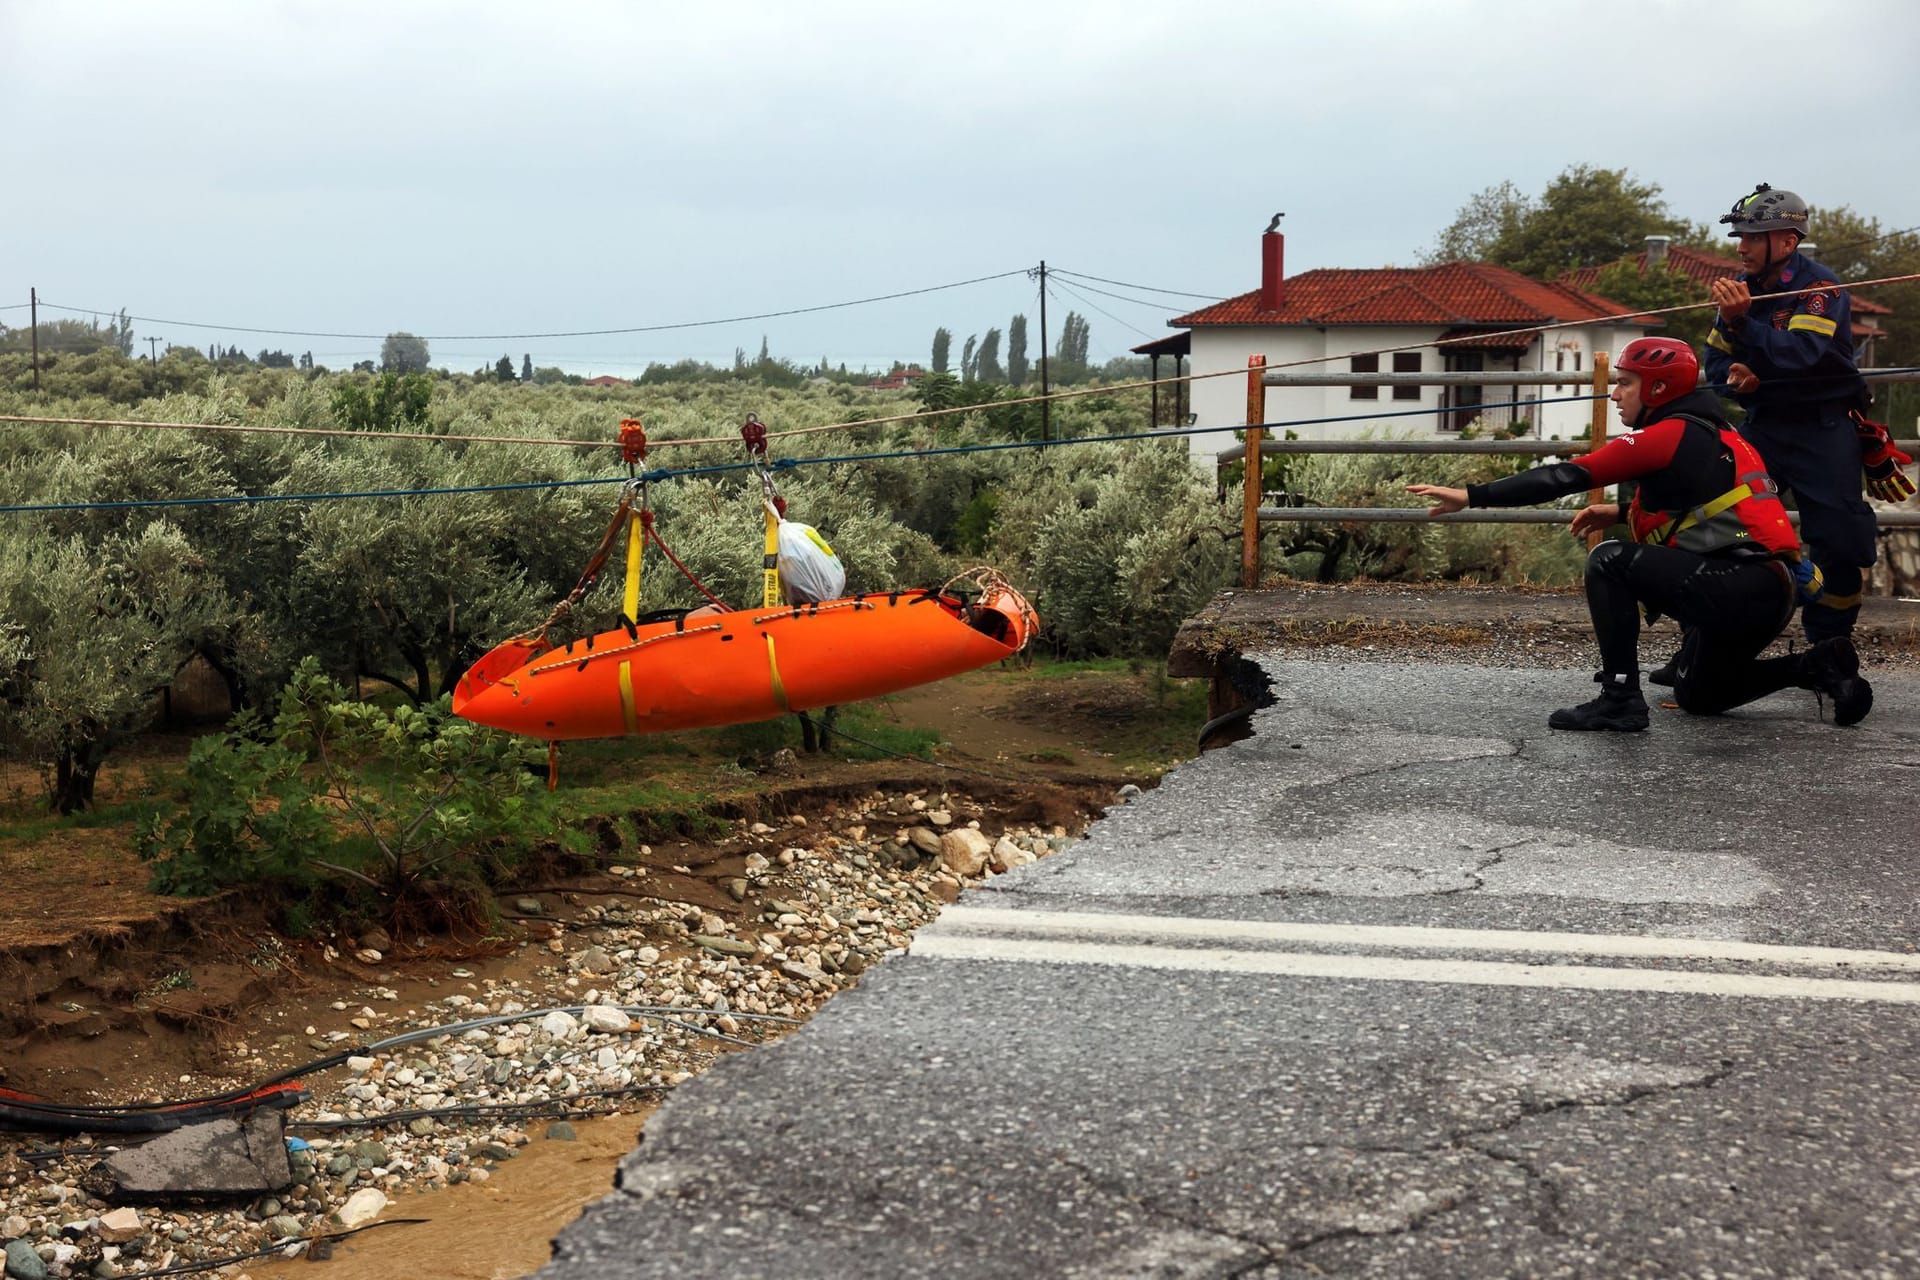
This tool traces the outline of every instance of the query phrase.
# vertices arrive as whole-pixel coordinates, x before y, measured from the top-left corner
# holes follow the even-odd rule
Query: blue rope
[[[216,497],[0,506],[0,513],[73,511],[303,501],[497,492],[597,485],[622,482],[617,479],[562,480],[432,489],[364,491],[265,495],[233,495]]]
[[[104,502],[0,505],[0,514],[121,509],[426,496],[538,490],[623,483],[629,479],[652,482],[755,469],[760,465],[752,461],[689,468],[652,470],[636,476],[441,488],[136,500]],[[766,464],[774,471],[790,471],[806,466],[842,464],[1099,443],[1117,443],[1148,439],[1163,439],[1247,430],[1246,423],[1220,426],[1173,428],[1056,440],[1012,441],[873,453],[778,459]],[[1465,409],[1517,408],[1559,403],[1587,402],[1607,398],[1593,393],[1560,397],[1492,402],[1477,405],[1369,412],[1253,424],[1268,431],[1305,426],[1377,421],[1381,419],[1455,413]],[[993,401],[972,408],[988,410],[995,406]]]

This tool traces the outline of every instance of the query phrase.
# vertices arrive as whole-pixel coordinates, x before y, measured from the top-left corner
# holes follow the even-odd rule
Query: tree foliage
[[[949,371],[949,365],[952,337],[951,330],[941,327],[936,329],[932,343],[930,368],[932,373],[945,374]]]
[[[384,371],[402,374],[425,371],[430,365],[429,347],[426,340],[406,332],[401,331],[388,334],[382,344],[380,368]]]
[[[1077,312],[1069,311],[1062,325],[1050,372],[1054,381],[1060,383],[1083,382],[1089,374],[1088,356],[1090,329],[1088,321]]]
[[[1002,333],[997,327],[988,329],[981,340],[975,356],[975,376],[980,382],[1001,383],[1006,381],[1006,372],[1001,364],[999,351]]]
[[[1006,373],[1009,384],[1018,387],[1024,385],[1029,372],[1027,322],[1024,314],[1015,314],[1010,321],[1007,333],[1007,352]]]
[[[1653,310],[1707,301],[1709,289],[1682,272],[1663,265],[1644,270],[1636,259],[1629,257],[1613,263],[1600,272],[1591,288],[1591,292],[1625,306]],[[1713,318],[1712,310],[1677,312],[1659,317],[1664,321],[1663,335],[1678,338],[1696,347],[1703,343]]]
[[[238,626],[237,612],[201,553],[175,524],[155,519],[133,532],[97,539],[10,531],[0,563],[0,598],[7,606],[0,618],[0,724],[9,747],[48,770],[50,806],[63,815],[91,805],[99,769],[116,745],[150,718],[153,699],[209,635]]]
[[[237,883],[305,893],[321,882],[378,895],[390,920],[410,925],[472,924],[489,915],[487,889],[533,845],[556,834],[553,804],[529,768],[541,754],[534,745],[453,717],[445,703],[387,708],[353,700],[309,658],[283,687],[271,725],[245,716],[226,733],[198,740],[188,760],[186,810],[177,820],[143,823],[135,847],[154,866],[153,885],[159,892],[206,894]]]
[[[77,356],[106,351],[115,352],[122,356],[131,356],[134,339],[133,329],[125,308],[105,324],[96,319],[63,318],[42,320],[38,323],[37,347],[43,358],[61,354]],[[15,328],[0,325],[0,352],[31,352],[37,343],[32,325]]]
[[[1657,185],[1636,180],[1626,170],[1573,165],[1551,180],[1537,199],[1524,194],[1508,180],[1475,194],[1441,233],[1425,260],[1434,263],[1459,259],[1494,263],[1538,279],[1551,279],[1577,268],[1606,264],[1641,250],[1648,235],[1664,235],[1684,240],[1702,237],[1704,230],[1670,214]]]
[[[383,431],[421,427],[427,424],[433,395],[433,379],[425,374],[413,373],[402,375],[389,370],[371,378],[356,378],[339,382],[334,387],[331,404],[332,416],[339,425],[348,429]]]

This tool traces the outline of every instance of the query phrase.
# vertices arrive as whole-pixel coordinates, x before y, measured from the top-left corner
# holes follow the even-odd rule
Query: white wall
[[[1246,419],[1246,361],[1250,354],[1265,354],[1269,368],[1316,357],[1336,357],[1297,366],[1300,372],[1344,372],[1349,353],[1395,348],[1419,350],[1424,373],[1446,368],[1444,351],[1429,344],[1443,331],[1437,327],[1347,326],[1326,329],[1310,326],[1205,326],[1192,329],[1190,371],[1195,375],[1231,371],[1229,376],[1202,378],[1191,383],[1189,404],[1197,427],[1241,427]],[[1302,439],[1350,439],[1365,434],[1447,438],[1445,414],[1387,416],[1413,409],[1438,409],[1443,391],[1438,386],[1421,387],[1419,400],[1393,400],[1391,389],[1382,387],[1378,400],[1355,400],[1346,386],[1266,388],[1267,422],[1346,417],[1353,420],[1290,427]],[[1518,360],[1522,371],[1555,371],[1555,348],[1567,351],[1566,372],[1573,372],[1573,352],[1578,351],[1580,370],[1590,374],[1595,351],[1616,352],[1643,331],[1597,325],[1550,331]],[[1591,400],[1519,409],[1533,419],[1540,437],[1569,439],[1587,432],[1591,424]],[[1230,430],[1188,436],[1196,466],[1211,474],[1217,454],[1235,443]],[[1545,399],[1592,394],[1589,387],[1520,388],[1517,400]],[[1502,388],[1488,387],[1488,400],[1508,400]],[[1392,372],[1392,356],[1381,356],[1382,372]],[[1617,420],[1609,415],[1608,434],[1620,431]]]

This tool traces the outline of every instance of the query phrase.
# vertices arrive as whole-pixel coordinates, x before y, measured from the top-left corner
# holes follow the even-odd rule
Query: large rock
[[[370,1221],[385,1209],[388,1203],[386,1195],[380,1190],[373,1188],[363,1188],[352,1193],[335,1215],[344,1227],[355,1227]]]
[[[978,830],[963,827],[946,831],[940,837],[940,859],[943,866],[956,875],[964,877],[977,876],[985,870],[994,844]]]
[[[581,1017],[582,1024],[592,1031],[612,1033],[626,1032],[632,1028],[632,1021],[628,1014],[616,1007],[601,1005],[584,1007]]]
[[[1012,869],[1035,861],[1036,857],[1033,853],[1023,848],[1007,836],[1002,836],[994,843],[990,858],[990,866],[996,873],[1003,873]]]
[[[96,1232],[102,1241],[111,1244],[123,1244],[147,1234],[136,1210],[129,1207],[122,1207],[103,1214],[99,1217]]]
[[[46,1263],[41,1259],[31,1243],[22,1239],[9,1241],[5,1246],[5,1267],[4,1274],[12,1280],[45,1280],[48,1274]]]
[[[258,1108],[243,1123],[227,1117],[190,1125],[106,1157],[96,1168],[110,1183],[113,1198],[137,1199],[206,1196],[256,1196],[288,1187],[293,1182],[286,1145],[286,1113],[278,1109]]]

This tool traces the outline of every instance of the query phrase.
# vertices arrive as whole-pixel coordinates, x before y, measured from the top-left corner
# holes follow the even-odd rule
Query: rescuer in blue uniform
[[[1719,312],[1706,341],[1706,380],[1724,387],[1747,412],[1739,432],[1757,448],[1775,482],[1794,496],[1801,518],[1800,535],[1824,580],[1824,589],[1802,610],[1802,624],[1809,642],[1850,636],[1860,607],[1864,570],[1876,561],[1875,517],[1861,495],[1862,469],[1875,496],[1897,501],[1915,492],[1899,467],[1912,459],[1894,449],[1886,429],[1862,416],[1871,396],[1856,368],[1848,296],[1831,271],[1796,250],[1807,229],[1808,207],[1800,196],[1762,184],[1719,219],[1738,240],[1744,274],[1715,281],[1710,294]]]

